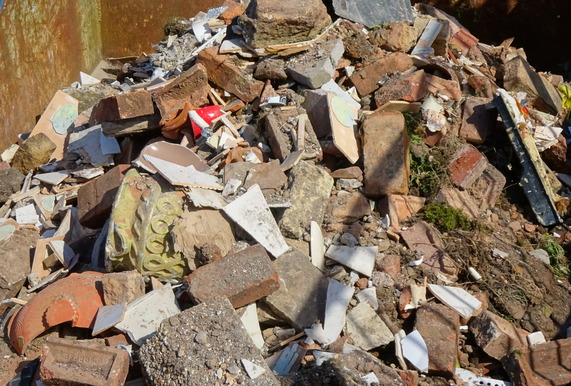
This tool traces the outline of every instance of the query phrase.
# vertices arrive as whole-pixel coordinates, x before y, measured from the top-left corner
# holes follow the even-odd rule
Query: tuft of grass
[[[457,229],[468,231],[473,230],[473,222],[462,210],[453,208],[443,203],[435,203],[426,205],[421,215],[424,220],[434,224],[440,231],[445,232]]]
[[[546,234],[541,238],[540,243],[540,248],[544,249],[548,254],[550,258],[550,264],[552,268],[555,275],[561,277],[565,277],[571,280],[571,271],[568,266],[566,261],[565,252],[563,248],[556,240],[552,235]]]

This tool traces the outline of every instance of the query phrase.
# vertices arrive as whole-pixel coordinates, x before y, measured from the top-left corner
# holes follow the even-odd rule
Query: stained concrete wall
[[[79,79],[79,71],[90,72],[102,57],[134,55],[153,50],[151,46],[162,38],[162,28],[165,22],[174,16],[191,17],[199,11],[221,4],[223,0],[131,0],[127,1],[105,0],[4,0],[0,15],[0,152],[17,139],[17,134],[29,131],[34,127],[36,120],[51,99],[56,90]]]

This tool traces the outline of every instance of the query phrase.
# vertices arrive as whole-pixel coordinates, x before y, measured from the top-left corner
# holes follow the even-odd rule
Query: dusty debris
[[[567,159],[569,87],[561,76],[538,73],[509,39],[497,47],[482,43],[454,18],[435,8],[403,0],[380,6],[369,1],[302,2],[250,1],[249,6],[229,0],[220,7],[169,23],[155,52],[123,60],[111,77],[100,81],[80,73],[81,82],[55,95],[30,135],[23,134],[18,144],[2,153],[0,168],[0,242],[4,259],[0,285],[2,320],[11,340],[0,348],[14,368],[44,347],[40,367],[41,382],[121,384],[125,381],[168,384],[437,384],[481,381],[508,384],[568,383],[566,349],[571,310],[570,264],[568,259],[571,167]],[[37,336],[45,332],[74,340],[57,341]]]

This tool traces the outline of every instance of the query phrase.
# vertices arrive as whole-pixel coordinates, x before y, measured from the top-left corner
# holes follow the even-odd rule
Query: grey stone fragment
[[[347,331],[351,336],[356,345],[364,350],[370,350],[377,347],[385,345],[393,341],[394,337],[392,333],[389,329],[368,303],[360,303],[348,312],[347,317]]]
[[[289,198],[292,204],[290,208],[286,209],[279,223],[281,230],[285,237],[297,238],[301,238],[304,232],[309,229],[310,222],[314,221],[321,225],[334,182],[333,178],[322,168],[310,162],[304,161],[300,161],[290,172]]]
[[[313,89],[317,89],[331,80],[335,72],[335,69],[339,60],[343,56],[344,50],[344,46],[341,39],[337,39],[328,41],[300,56],[296,57],[289,62],[287,72],[290,77],[299,83]]]
[[[39,237],[39,233],[35,231],[26,229],[22,229],[14,232],[0,247],[0,301],[17,295],[26,280],[27,276],[30,272],[30,250],[34,248]]]
[[[326,301],[328,281],[316,267],[310,261],[301,251],[294,250],[281,256],[275,261],[280,282],[280,289],[265,298],[265,302],[272,310],[276,314],[298,329],[309,327],[318,320],[323,321]]]
[[[16,169],[14,168],[10,168],[5,170],[0,171],[0,204],[1,204],[7,201],[11,195],[19,191],[25,176]]]
[[[241,385],[280,385],[264,360],[229,301],[224,298],[200,304],[163,321],[154,337],[146,341],[140,349],[140,360],[143,374],[147,384],[162,385],[195,385],[200,386],[222,384],[221,379],[233,379]],[[253,380],[248,377],[242,363],[243,358],[265,368],[266,372]],[[236,372],[236,366],[240,371]]]
[[[348,19],[355,22],[363,24],[369,28],[383,24],[398,21],[413,21],[413,12],[410,0],[333,0],[333,6],[336,14],[341,17]]]

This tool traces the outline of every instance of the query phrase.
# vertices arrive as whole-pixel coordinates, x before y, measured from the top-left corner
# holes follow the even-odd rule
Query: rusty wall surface
[[[200,11],[221,5],[224,0],[190,0],[132,1],[100,0],[102,17],[103,56],[108,57],[119,57],[131,55],[137,55],[143,52],[152,52],[151,45],[161,40],[163,36],[162,28],[166,22],[177,16],[188,18],[193,16]]]
[[[162,38],[162,28],[165,22],[175,16],[191,17],[201,10],[220,5],[224,0],[141,0],[137,1],[95,0],[4,0],[0,20],[0,152],[17,140],[17,134],[29,131],[34,127],[36,116],[40,115],[51,99],[56,90],[79,79],[79,71],[89,72],[95,67],[102,57],[135,55],[152,50],[151,45]]]
[[[57,89],[77,79],[80,70],[88,71],[101,59],[101,47],[98,3],[91,0],[57,1],[51,0],[5,0],[0,16],[0,151],[16,140],[17,134],[31,130],[35,124],[35,116],[41,113]]]

